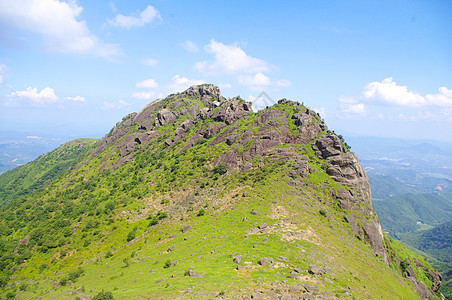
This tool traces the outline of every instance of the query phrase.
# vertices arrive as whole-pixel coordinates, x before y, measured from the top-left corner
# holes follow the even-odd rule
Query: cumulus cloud
[[[190,40],[188,40],[181,44],[184,49],[190,52],[198,52],[199,50],[197,44]]]
[[[158,64],[159,62],[158,60],[150,58],[146,59],[142,59],[141,62],[143,64],[149,66],[154,66]]]
[[[156,91],[148,91],[146,92],[136,92],[132,94],[132,97],[136,99],[140,99],[147,100],[155,97],[159,97],[161,94]]]
[[[369,101],[377,104],[381,104],[406,107],[427,107],[431,106],[442,107],[452,107],[452,91],[446,87],[440,87],[437,94],[428,94],[424,96],[408,90],[408,87],[399,85],[394,81],[392,77],[389,77],[380,82],[372,82],[366,85],[363,90],[363,97]]]
[[[39,93],[37,88],[28,87],[25,91],[16,91],[12,92],[9,96],[11,98],[22,98],[30,101],[32,104],[37,105],[42,105],[52,103],[54,103],[58,101],[58,97],[56,96],[53,88],[47,87],[43,89],[42,89]]]
[[[426,101],[424,97],[408,90],[407,86],[402,86],[393,81],[393,77],[389,77],[380,82],[372,82],[366,85],[363,90],[363,96],[368,99],[384,104],[402,106],[418,107],[426,104]]]
[[[129,106],[130,105],[126,102],[120,99],[121,100],[119,100],[115,102],[110,102],[104,101],[101,107],[101,109],[109,110],[114,109],[121,109]]]
[[[435,94],[427,94],[425,97],[427,102],[432,105],[444,107],[451,107],[452,109],[452,90],[449,89],[445,87],[440,87],[439,89],[439,93]]]
[[[77,5],[75,1],[64,2],[56,0],[17,0],[13,1],[5,0],[0,0],[0,22],[10,27],[36,33],[42,36],[50,50],[66,53],[87,54],[92,54],[103,57],[109,58],[113,58],[120,54],[119,46],[112,44],[104,43],[91,33],[86,23],[78,18],[83,9],[81,6]]]
[[[270,69],[269,64],[263,60],[249,56],[236,44],[226,45],[213,39],[212,39],[209,44],[205,46],[206,51],[214,55],[214,60],[210,61],[204,61],[196,63],[195,68],[200,72],[211,75],[224,73],[231,74],[246,73],[251,74],[266,71]]]
[[[86,102],[86,98],[81,96],[77,96],[73,97],[67,97],[64,99],[76,102]]]
[[[347,114],[358,115],[366,115],[368,111],[368,106],[374,105],[374,109],[377,106],[392,106],[392,107],[406,110],[410,109],[416,111],[417,116],[409,115],[402,113],[393,116],[398,119],[408,121],[415,121],[420,119],[441,120],[450,120],[452,117],[450,113],[452,110],[452,91],[446,87],[439,87],[438,93],[423,95],[409,90],[407,86],[400,85],[395,82],[391,76],[379,82],[377,81],[366,84],[362,91],[362,95],[356,98],[350,97],[340,96],[338,100],[342,111]],[[381,119],[388,117],[381,114],[376,117]]]
[[[321,108],[314,108],[314,111],[319,114],[321,114],[319,115],[323,118],[326,118],[327,116],[326,111],[324,107],[319,107]]]
[[[137,83],[136,86],[138,88],[143,88],[154,89],[158,87],[158,86],[157,82],[153,79],[148,79]]]
[[[267,93],[263,92],[257,96],[249,95],[248,100],[250,102],[252,102],[254,108],[258,110],[262,109],[268,106],[271,106],[276,103],[275,102]]]
[[[132,98],[139,99],[148,100],[152,98],[162,97],[165,95],[173,93],[181,92],[193,85],[199,85],[205,83],[205,80],[191,79],[177,74],[172,77],[170,81],[165,84],[161,86],[153,79],[147,79],[137,83],[136,86],[137,88],[146,89],[145,91],[139,91],[132,94]]]
[[[271,79],[262,73],[260,72],[254,75],[239,75],[237,78],[239,84],[243,85],[248,86],[253,90],[259,90],[270,85],[271,83]]]
[[[364,103],[360,103],[355,99],[350,97],[340,96],[339,99],[340,106],[341,110],[349,116],[363,116],[367,114],[367,108]]]
[[[291,82],[287,80],[277,80],[276,83],[277,86],[282,87],[286,87],[291,85]]]
[[[123,15],[118,13],[113,20],[109,20],[109,24],[112,26],[117,27],[129,29],[133,27],[141,27],[148,23],[152,22],[154,20],[161,20],[161,17],[159,11],[149,4],[142,12],[139,12],[129,16]]]
[[[193,79],[189,79],[178,74],[176,74],[171,78],[171,82],[166,86],[167,90],[171,93],[174,93],[183,91],[193,85],[199,85],[205,83],[205,81],[201,80]]]

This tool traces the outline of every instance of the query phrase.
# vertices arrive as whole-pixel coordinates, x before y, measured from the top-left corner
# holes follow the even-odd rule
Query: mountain
[[[318,114],[297,102],[282,99],[275,105],[254,113],[251,104],[238,97],[225,99],[215,85],[201,85],[150,103],[140,112],[127,115],[101,140],[78,147],[86,153],[74,154],[78,163],[62,169],[40,181],[58,161],[42,156],[40,173],[31,165],[13,173],[0,174],[0,182],[14,183],[16,189],[29,186],[35,178],[36,187],[16,195],[12,191],[2,194],[0,209],[1,294],[5,297],[55,299],[70,297],[102,299],[244,298],[323,299],[365,299],[441,299],[440,287],[441,277],[426,260],[383,233],[372,204],[368,179],[356,156],[340,136],[329,130]]]
[[[444,193],[424,194],[407,194],[400,196],[391,197],[381,201],[374,201],[373,206],[378,213],[381,224],[384,230],[390,232],[394,237],[401,233],[412,232],[421,229],[431,228],[447,222],[452,221],[452,193]]]

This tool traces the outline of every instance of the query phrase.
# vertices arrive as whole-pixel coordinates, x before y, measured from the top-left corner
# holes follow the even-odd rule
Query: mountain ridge
[[[396,294],[400,298],[413,298],[415,290],[423,298],[441,298],[438,278],[427,274],[436,274],[422,257],[416,256],[383,234],[372,205],[368,179],[358,160],[341,137],[330,130],[316,113],[297,102],[282,99],[275,105],[254,114],[251,103],[237,97],[225,99],[215,85],[201,85],[150,103],[140,113],[131,113],[118,123],[75,168],[57,178],[38,198],[26,197],[15,207],[8,206],[1,212],[3,233],[9,225],[13,230],[2,241],[2,265],[8,278],[3,286],[5,292],[49,298],[70,292],[83,298],[86,285],[93,294],[109,286],[116,286],[112,293],[123,300],[149,294],[161,299],[184,292],[183,297],[206,298],[218,295],[231,298],[235,296],[319,298],[383,297]],[[13,291],[15,285],[26,288]],[[144,282],[155,281],[149,288]],[[31,281],[33,289],[24,286]]]

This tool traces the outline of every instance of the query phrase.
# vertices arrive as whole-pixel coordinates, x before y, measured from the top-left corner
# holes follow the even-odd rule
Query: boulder
[[[155,125],[156,126],[161,126],[172,123],[176,121],[176,115],[172,112],[166,108],[159,111],[158,111],[156,120]]]

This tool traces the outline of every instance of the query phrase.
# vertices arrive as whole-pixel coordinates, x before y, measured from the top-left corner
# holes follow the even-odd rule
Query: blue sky
[[[296,100],[320,112],[331,129],[344,135],[359,135],[452,141],[452,3],[447,1],[222,1],[110,1],[0,0],[0,131],[20,131],[32,136],[44,134],[68,137],[102,137],[127,113],[140,110],[150,101],[184,89],[193,84],[212,83],[219,86],[225,96],[239,96],[255,102],[256,108],[266,104],[259,96],[263,91],[275,102],[281,98]]]

